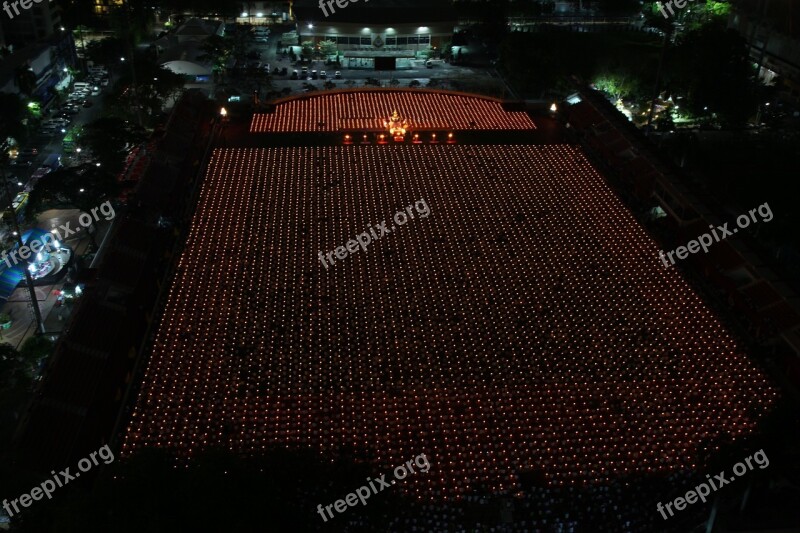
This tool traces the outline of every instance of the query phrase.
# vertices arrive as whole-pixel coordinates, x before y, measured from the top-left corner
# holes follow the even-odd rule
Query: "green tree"
[[[22,345],[19,351],[21,359],[35,369],[41,360],[49,356],[52,352],[54,346],[54,342],[44,335],[29,337]]]
[[[322,55],[326,58],[333,55],[337,54],[337,43],[329,40],[324,40],[319,42],[319,48]]]
[[[16,349],[10,344],[3,342],[0,345],[0,389],[13,386],[16,381],[24,376],[24,366]]]
[[[63,209],[74,208],[87,212],[119,192],[119,188],[115,179],[115,175],[91,163],[79,166],[63,168],[48,174],[38,181],[29,195],[29,203],[26,209],[26,218],[32,222],[40,212],[50,209]]]
[[[122,170],[125,158],[132,148],[146,139],[145,132],[133,122],[111,117],[105,117],[88,124],[84,127],[82,141],[91,151],[96,160],[101,163],[101,167],[106,171],[114,174]]]
[[[233,44],[231,40],[216,35],[212,35],[203,41],[200,47],[203,53],[198,59],[203,62],[212,63],[214,70],[221,70],[224,66],[231,52]]]
[[[714,21],[698,30],[687,32],[674,49],[667,68],[673,92],[684,95],[688,109],[696,116],[715,112],[725,124],[731,126],[742,126],[756,111],[756,92],[757,86],[749,59],[745,41],[737,32],[727,29],[721,21]]]
[[[303,41],[301,44],[302,52],[302,56],[306,59],[311,59],[313,54],[314,46],[312,41]]]
[[[596,88],[604,92],[610,96],[615,100],[630,98],[640,95],[640,86],[638,78],[628,73],[621,72],[615,73],[605,72],[595,78],[593,82]]]

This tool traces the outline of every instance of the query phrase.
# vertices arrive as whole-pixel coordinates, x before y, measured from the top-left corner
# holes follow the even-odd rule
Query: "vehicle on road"
[[[27,149],[19,150],[17,153],[17,157],[25,157],[29,158],[38,155],[39,151],[37,148],[29,148]]]
[[[86,108],[92,107],[93,103],[89,100],[85,100],[82,105],[85,109]]]
[[[315,70],[315,69],[311,71],[311,79],[318,79],[318,75],[317,70]]]
[[[25,207],[28,202],[28,194],[24,192],[16,195],[12,202],[12,209],[7,209],[3,211],[3,219],[6,221],[10,221],[15,218],[20,223],[24,218],[24,211]]]
[[[335,70],[334,78],[337,79],[341,79],[341,72],[337,70],[336,72]]]
[[[327,79],[327,74],[325,70],[321,70],[319,75],[320,79],[324,80]]]
[[[296,80],[299,78],[297,70],[293,70],[292,75],[291,73],[291,78],[292,80]]]
[[[51,154],[45,159],[40,168],[48,168],[52,170],[57,170],[61,165],[61,154],[55,153]]]

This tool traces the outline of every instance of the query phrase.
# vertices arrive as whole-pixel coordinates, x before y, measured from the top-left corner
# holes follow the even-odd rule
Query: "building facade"
[[[293,11],[301,41],[311,41],[316,44],[324,40],[335,42],[339,51],[371,51],[379,54],[383,51],[392,52],[410,51],[415,53],[435,48],[440,49],[451,40],[457,23],[456,14],[449,3],[432,0],[423,4],[417,1],[403,2],[396,0],[383,0],[375,5],[364,2],[349,4],[332,12],[326,7],[327,17],[318,2],[311,0],[301,0],[293,4]]]

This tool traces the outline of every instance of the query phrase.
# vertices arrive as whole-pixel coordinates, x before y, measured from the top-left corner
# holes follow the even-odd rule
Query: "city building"
[[[730,28],[736,29],[748,42],[751,59],[760,66],[759,76],[769,83],[779,76],[783,78],[783,82],[791,91],[794,97],[800,97],[800,12],[792,2],[769,2],[765,0],[745,0],[737,5],[737,9],[731,13],[728,24]]]
[[[321,41],[333,41],[350,67],[363,66],[389,70],[399,66],[403,59],[415,58],[432,49],[440,49],[450,42],[457,23],[457,16],[451,4],[439,0],[402,2],[398,0],[383,0],[374,4],[361,3],[345,4],[345,8],[339,8],[335,2],[324,4],[325,11],[314,0],[301,0],[293,4],[293,11],[301,41],[311,41],[316,45]]]
[[[13,47],[22,47],[31,43],[43,40],[64,31],[61,25],[60,7],[54,2],[33,3],[29,9],[19,9],[19,14],[15,14],[13,18],[9,18],[3,12],[2,21],[2,31],[6,45]]]

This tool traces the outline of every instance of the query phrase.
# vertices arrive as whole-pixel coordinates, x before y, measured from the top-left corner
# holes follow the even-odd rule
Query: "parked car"
[[[293,80],[297,80],[299,76],[298,75],[298,71],[294,69],[290,77]]]
[[[311,71],[311,79],[318,79],[318,75],[317,70],[315,70],[315,69]]]
[[[325,70],[321,70],[319,75],[320,79],[324,80],[327,79],[327,74]]]
[[[105,77],[107,78],[103,78],[100,83],[101,86],[104,87],[108,86],[109,82],[109,78]]]
[[[61,165],[61,154],[55,153],[51,154],[45,159],[40,168],[48,168],[51,170],[57,170]]]
[[[91,94],[91,96],[97,96],[101,94],[101,91],[99,87],[95,86],[92,91]]]
[[[39,151],[37,148],[28,148],[27,149],[19,150],[18,152],[18,156],[16,157],[32,157],[38,155]]]
[[[334,74],[335,79],[341,79],[341,72],[337,70],[336,72],[335,70],[335,76]]]

